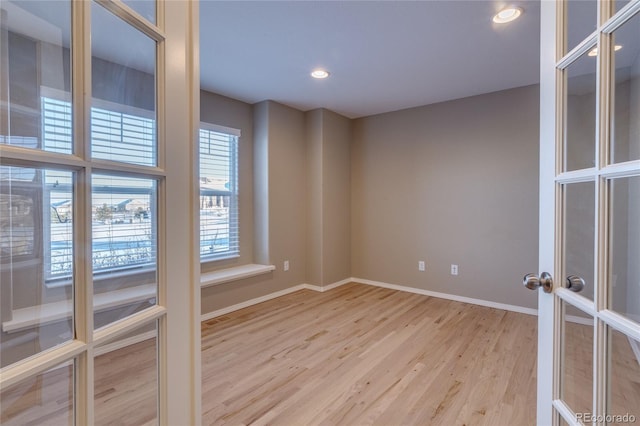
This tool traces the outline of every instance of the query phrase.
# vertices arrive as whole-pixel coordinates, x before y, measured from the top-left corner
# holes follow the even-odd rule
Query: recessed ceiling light
[[[597,47],[594,47],[590,52],[589,50],[588,56],[593,57],[597,56],[598,52],[598,51]],[[614,48],[615,51],[618,51],[623,48],[622,47],[621,45],[615,45]]]
[[[311,72],[311,76],[314,78],[319,79],[323,79],[327,78],[330,74],[328,71],[321,69],[316,69]]]
[[[518,18],[522,13],[523,9],[516,7],[509,7],[504,9],[497,14],[493,18],[493,22],[501,24],[510,22]]]

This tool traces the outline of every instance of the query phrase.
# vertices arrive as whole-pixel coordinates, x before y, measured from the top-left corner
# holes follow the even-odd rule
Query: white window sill
[[[276,269],[274,265],[269,265],[249,264],[236,267],[229,268],[201,274],[200,281],[201,288],[217,285],[268,273]]]
[[[2,330],[6,332],[15,332],[53,322],[67,319],[71,317],[72,307],[71,301],[62,301],[13,310],[11,320],[2,323]],[[94,295],[94,308],[97,313],[112,308],[146,300],[156,296],[156,284],[147,284],[145,285],[137,286]],[[275,269],[275,265],[267,265],[250,264],[201,274],[200,284],[203,288],[269,273]]]
[[[40,326],[47,323],[66,319],[71,317],[72,309],[72,302],[68,300],[13,310],[12,315],[12,320],[1,323],[4,332],[14,332],[29,328]],[[156,284],[147,284],[145,285],[132,287],[94,295],[94,310],[98,312],[132,303],[145,301],[156,296]]]

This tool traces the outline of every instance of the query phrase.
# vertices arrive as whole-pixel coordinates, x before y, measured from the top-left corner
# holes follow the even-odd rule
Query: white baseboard
[[[409,287],[352,277],[324,286],[319,286],[305,283],[243,302],[224,308],[201,315],[201,321],[206,321],[241,309],[298,291],[303,289],[307,289],[320,292],[324,292],[352,282],[384,288],[423,295],[477,305],[537,316],[537,309],[536,309],[484,300],[471,298]]]
[[[206,321],[232,312],[270,300],[279,297],[304,289],[307,289],[320,292],[324,292],[352,282],[352,278],[348,278],[341,281],[324,286],[319,286],[308,284],[300,284],[293,287],[272,293],[224,308],[201,315],[201,321]]]
[[[320,286],[309,284],[303,284],[304,288],[320,292],[323,292],[328,291],[346,284],[353,282],[353,278],[349,278],[324,286]]]
[[[405,286],[403,286],[353,277],[350,281],[373,286],[385,288],[428,296],[449,300],[472,304],[515,312],[537,316],[537,309],[519,306],[472,298],[444,293],[437,292]]]
[[[282,296],[304,289],[310,288],[305,284],[302,284],[272,293],[227,307],[201,315],[201,321],[205,321],[233,312],[248,307]]]
[[[334,289],[335,288],[345,285],[351,282],[353,282],[353,278],[349,278],[342,280],[322,287],[322,292]]]

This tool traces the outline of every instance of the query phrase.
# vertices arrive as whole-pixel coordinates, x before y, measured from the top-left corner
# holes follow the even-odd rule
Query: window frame
[[[42,184],[43,195],[41,215],[45,229],[42,244],[44,258],[42,276],[43,283],[46,288],[55,288],[68,286],[72,284],[73,272],[52,274],[52,256],[51,241],[52,237],[51,218],[51,206],[48,201],[51,197],[51,191],[43,177]],[[149,262],[126,265],[93,271],[95,281],[98,282],[137,274],[141,274],[155,270],[157,262],[158,242],[157,218],[150,222],[152,251],[156,257]],[[93,129],[93,110],[97,109],[111,113],[131,116],[151,121],[155,130],[153,134],[152,140],[157,140],[157,124],[156,112],[129,105],[117,103],[92,97],[89,120]],[[44,104],[46,99],[61,103],[67,103],[63,107],[73,108],[70,93],[46,86],[40,86],[40,94],[41,104]],[[157,212],[158,192],[158,179],[150,179],[156,181],[155,188],[149,195],[150,205],[154,205]],[[43,107],[41,120],[42,148],[45,152],[61,152],[55,149],[47,150],[44,146],[44,131],[46,116]],[[152,164],[130,163],[135,167],[157,167],[158,155],[156,146]],[[70,143],[69,152],[63,152],[67,155],[73,155],[72,151],[73,147],[71,134],[73,124],[71,119],[72,111],[68,125]],[[119,161],[100,158],[91,158],[98,161]],[[97,172],[97,176],[107,176],[102,172]],[[131,193],[140,191],[134,188]],[[92,262],[95,260],[92,253]]]
[[[229,250],[216,253],[202,255],[202,209],[199,208],[199,258],[201,264],[206,264],[229,259],[240,258],[240,220],[239,197],[239,146],[241,135],[241,130],[239,129],[201,121],[198,130],[198,184],[201,185],[201,156],[200,154],[202,141],[200,136],[202,131],[216,133],[228,136],[234,140],[230,142],[229,157],[230,157],[229,172],[230,177],[229,186],[229,218],[228,223],[229,231],[229,235],[235,234],[234,243],[229,240]],[[198,198],[200,206],[202,188],[198,189]]]

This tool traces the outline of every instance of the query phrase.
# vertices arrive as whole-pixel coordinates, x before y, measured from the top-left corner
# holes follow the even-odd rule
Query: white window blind
[[[93,268],[96,273],[135,268],[154,264],[156,256],[155,229],[156,186],[153,180],[97,175],[92,178]],[[137,115],[93,107],[91,111],[91,141],[92,157],[149,166],[156,165],[156,149],[155,120]],[[71,183],[58,172],[48,170],[44,177],[45,201],[50,207],[45,214],[45,224],[49,228],[45,235],[45,275],[49,281],[72,275],[72,202]],[[72,119],[70,102],[42,96],[42,142],[44,150],[67,153],[72,153]]]
[[[237,172],[238,143],[239,131],[206,124],[202,124],[199,134],[200,184],[200,254],[203,261],[224,257],[235,256],[239,254],[239,222]]]
[[[72,114],[71,103],[50,98],[41,97],[42,119],[43,150],[69,154],[72,154],[72,130],[71,126],[72,118]]]
[[[94,107],[91,111],[91,123],[92,157],[102,159],[118,161],[148,166],[156,165],[155,140],[155,120],[128,114],[116,112]]]

